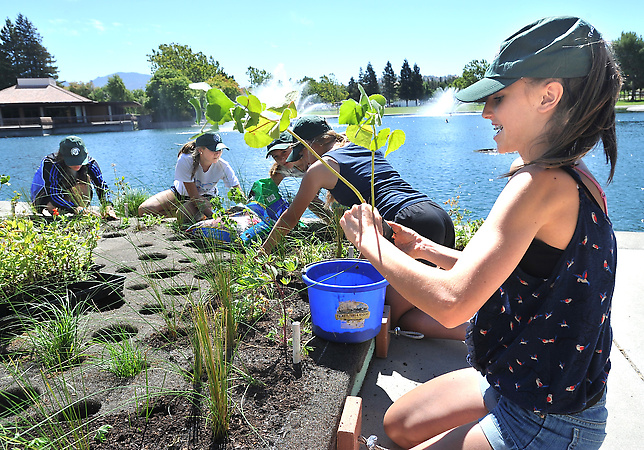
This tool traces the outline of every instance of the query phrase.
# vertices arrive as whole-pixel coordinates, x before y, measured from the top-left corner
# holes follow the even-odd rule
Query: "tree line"
[[[42,44],[42,37],[32,23],[20,13],[14,23],[8,17],[0,33],[0,89],[14,85],[17,78],[49,77],[56,79],[60,86],[94,101],[135,101],[142,105],[142,113],[151,115],[154,121],[190,120],[194,114],[188,100],[200,92],[188,87],[193,83],[206,83],[210,86],[222,89],[231,99],[244,92],[234,78],[226,73],[220,63],[212,57],[199,52],[195,52],[188,46],[175,43],[161,45],[146,56],[151,67],[152,77],[144,89],[127,90],[123,81],[118,75],[111,76],[104,87],[94,86],[92,82],[60,82],[55,59]],[[416,104],[431,97],[437,89],[451,87],[462,89],[482,78],[489,64],[484,60],[473,60],[466,64],[460,76],[453,75],[443,77],[423,76],[417,63],[412,66],[405,58],[398,72],[388,60],[379,77],[369,61],[364,72],[361,66],[357,77],[351,77],[347,85],[339,82],[333,73],[317,78],[305,77],[297,82],[304,84],[302,95],[315,97],[317,101],[330,104],[338,104],[345,99],[352,98],[357,101],[360,96],[358,84],[362,85],[367,94],[382,93],[390,104],[403,100],[408,107],[410,100]],[[644,40],[634,32],[622,32],[621,37],[611,43],[625,79],[623,90],[624,96],[630,100],[641,100],[641,93],[644,86]],[[249,66],[247,72],[250,82],[248,89],[252,90],[269,82],[273,76],[269,71]]]

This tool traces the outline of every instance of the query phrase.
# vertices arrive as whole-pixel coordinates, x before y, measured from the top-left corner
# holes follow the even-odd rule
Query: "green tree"
[[[109,77],[104,89],[107,95],[108,101],[119,101],[123,102],[128,101],[132,101],[133,97],[132,93],[127,89],[122,78],[116,74],[110,77]]]
[[[189,102],[193,95],[189,87],[190,81],[187,77],[177,70],[173,69],[163,68],[156,71],[146,86],[146,92],[147,100],[145,104],[146,109],[150,111],[152,117],[155,122],[192,120],[193,110]]]
[[[42,44],[42,37],[30,21],[23,14],[18,14],[15,24],[7,18],[4,26],[0,32],[0,89],[16,84],[17,78],[58,78],[58,68],[54,65],[55,61],[53,57]]]
[[[172,43],[170,44],[160,44],[158,50],[152,50],[151,54],[147,55],[149,61],[152,67],[152,74],[161,69],[172,69],[177,71],[186,77],[192,83],[203,82],[221,73],[224,73],[218,62],[211,56],[207,56],[201,52],[194,53],[189,46]]]
[[[382,94],[386,97],[388,106],[395,99],[396,95],[396,86],[397,78],[395,73],[390,62],[388,61],[384,69],[382,81]]]
[[[319,82],[309,77],[306,77],[299,81],[307,84],[302,93],[304,96],[309,95],[317,95],[322,103],[336,104],[346,99],[348,95],[347,88],[339,82],[337,80],[334,74],[320,76]]]
[[[620,64],[624,77],[624,87],[631,90],[631,101],[635,101],[635,94],[638,89],[644,88],[644,40],[634,32],[622,32],[620,38],[612,43],[615,55]]]
[[[358,101],[360,98],[360,92],[358,87],[358,83],[355,81],[354,77],[351,77],[347,86],[347,92],[348,98]]]
[[[63,87],[67,90],[74,93],[90,99],[93,93],[97,88],[91,81],[86,83],[82,82],[69,82],[67,86]]]
[[[413,85],[413,73],[410,67],[407,59],[405,59],[402,66],[400,74],[400,81],[398,90],[398,94],[399,98],[406,101],[406,106],[408,106],[408,101],[414,98]]]
[[[415,99],[416,105],[417,107],[418,101],[425,98],[423,79],[419,66],[415,62],[411,78],[412,94],[412,98]]]
[[[463,70],[461,77],[457,78],[453,81],[452,86],[459,89],[463,89],[473,84],[483,78],[487,69],[489,65],[485,59],[479,60],[473,60],[466,64]]]
[[[366,71],[363,76],[360,84],[362,84],[364,88],[367,95],[377,94],[380,93],[380,89],[378,83],[376,74],[370,61],[367,66]]]
[[[249,78],[251,87],[256,87],[261,85],[269,81],[273,78],[273,75],[269,72],[263,69],[260,69],[249,66],[246,72]]]
[[[224,73],[219,73],[210,78],[206,81],[211,87],[220,89],[230,98],[234,98],[242,92],[238,84],[234,79],[235,78],[229,76]]]
[[[109,101],[109,95],[105,88],[105,86],[101,87],[96,87],[90,94],[88,98],[95,101],[100,102],[105,102]]]

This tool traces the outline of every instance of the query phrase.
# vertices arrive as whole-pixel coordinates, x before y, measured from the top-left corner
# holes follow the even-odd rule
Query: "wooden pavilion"
[[[0,137],[13,136],[28,136],[54,134],[66,134],[111,131],[129,131],[135,128],[136,116],[125,112],[125,107],[141,107],[138,102],[97,102],[86,98],[57,86],[53,78],[19,78],[16,85],[0,90]]]

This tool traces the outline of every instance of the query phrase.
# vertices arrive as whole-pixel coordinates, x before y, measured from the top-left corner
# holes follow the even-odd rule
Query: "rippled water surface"
[[[494,148],[493,131],[489,121],[476,114],[455,114],[451,116],[386,116],[383,126],[405,130],[407,144],[387,157],[396,169],[414,186],[440,203],[458,196],[461,207],[471,211],[474,218],[486,216],[505,183],[505,179],[499,177],[507,171],[516,154],[500,155],[494,152],[480,152],[476,150]],[[179,147],[196,132],[196,128],[88,134],[82,135],[90,153],[98,162],[108,183],[113,187],[115,179],[122,177],[133,187],[143,188],[151,194],[169,187],[173,180],[174,168]],[[609,205],[609,214],[617,231],[644,231],[644,154],[642,150],[644,131],[644,113],[619,113],[617,127],[619,150],[617,167],[613,183],[606,188]],[[0,190],[0,200],[8,200],[15,190],[27,193],[34,172],[42,157],[56,150],[63,136],[0,138],[0,174],[10,175],[12,185]],[[265,149],[252,149],[245,145],[242,134],[223,129],[221,133],[224,141],[231,149],[222,156],[232,164],[246,191],[256,179],[266,177],[272,161],[265,159]],[[601,150],[595,150],[584,160],[602,184],[606,179],[608,170]],[[297,189],[297,182],[291,178],[284,186],[292,193]],[[329,119],[336,130],[342,130],[335,119]]]

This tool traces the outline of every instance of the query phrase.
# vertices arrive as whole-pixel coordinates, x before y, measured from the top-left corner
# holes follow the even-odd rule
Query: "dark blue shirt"
[[[616,257],[616,242],[611,222],[594,200],[575,171],[568,170],[578,183],[580,208],[576,228],[573,236],[551,275],[545,279],[528,275],[518,267],[471,320],[466,339],[470,352],[468,359],[500,394],[526,409],[542,414],[550,413],[567,414],[581,411],[588,401],[604,389],[610,366],[609,356],[612,342],[612,332],[610,324],[611,303],[615,281]]]
[[[44,196],[48,196],[53,205],[64,210],[72,211],[77,205],[70,201],[69,194],[72,188],[77,182],[79,178],[89,176],[89,179],[93,185],[101,202],[110,202],[108,185],[104,180],[98,163],[89,155],[87,163],[83,165],[79,171],[75,173],[71,173],[62,162],[56,162],[56,153],[51,153],[43,159],[33,178],[31,188],[31,198],[33,202],[37,197]]]
[[[375,173],[374,177],[375,205],[384,219],[393,221],[397,213],[405,207],[421,201],[431,201],[426,195],[416,190],[407,182],[398,173],[385,158],[381,151],[376,151],[375,156]],[[370,204],[371,194],[371,161],[372,151],[352,143],[343,147],[329,151],[325,155],[336,161],[340,167],[340,174],[352,184]],[[339,179],[335,188],[330,190],[336,201],[345,206],[350,206],[361,203],[354,192]]]

